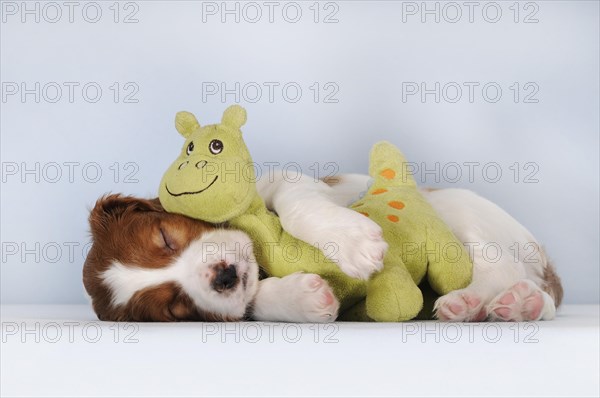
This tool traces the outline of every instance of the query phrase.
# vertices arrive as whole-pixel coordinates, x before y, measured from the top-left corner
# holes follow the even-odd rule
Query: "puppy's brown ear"
[[[128,318],[132,321],[143,322],[171,322],[178,319],[170,312],[170,307],[179,292],[179,288],[173,283],[163,283],[161,285],[150,287],[137,291],[129,301],[126,310]]]
[[[156,211],[165,211],[158,197],[157,198],[151,199],[148,201],[151,202],[154,207],[161,209]]]
[[[122,214],[125,210],[142,211],[164,211],[157,198],[151,199],[138,198],[130,196],[124,196],[120,194],[110,194],[102,197],[97,201],[94,210],[99,206],[104,213],[117,215]]]
[[[109,194],[98,199],[94,207],[90,212],[89,221],[92,233],[94,235],[104,230],[110,221],[115,220],[123,216],[123,213],[135,211],[150,211],[163,212],[164,210],[157,199],[151,199],[151,200],[126,196],[119,194]]]

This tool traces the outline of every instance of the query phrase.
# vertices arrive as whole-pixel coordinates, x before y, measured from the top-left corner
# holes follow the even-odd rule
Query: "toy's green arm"
[[[242,230],[250,236],[254,243],[256,259],[261,267],[271,276],[282,277],[300,271],[310,273],[316,273],[328,281],[340,303],[342,311],[349,306],[356,304],[365,295],[366,285],[364,281],[352,278],[343,273],[337,264],[326,258],[322,252],[317,248],[293,237],[284,231],[278,218],[266,208],[261,198],[257,196],[246,213],[233,219],[229,222],[232,227]]]
[[[428,229],[427,234],[426,246],[428,263],[428,280],[434,291],[441,295],[447,294],[451,291],[464,288],[470,283],[472,276],[472,263],[465,248],[456,238],[446,225],[439,221],[434,227]]]
[[[379,322],[399,322],[409,320],[415,317],[421,310],[423,306],[423,297],[421,292],[413,280],[400,258],[390,260],[386,260],[384,269],[371,277],[367,286],[366,310],[368,315]]]

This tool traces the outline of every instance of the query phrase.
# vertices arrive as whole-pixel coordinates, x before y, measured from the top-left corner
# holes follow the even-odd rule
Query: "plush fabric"
[[[464,247],[440,218],[418,190],[404,157],[399,150],[390,143],[380,142],[371,149],[369,172],[373,182],[364,196],[349,207],[370,218],[382,227],[384,236],[389,247],[384,259],[384,269],[370,278],[367,289],[366,310],[368,317],[379,320],[392,321],[400,321],[414,318],[423,308],[423,295],[418,286],[426,276],[429,284],[434,291],[441,295],[467,286],[472,276],[472,263]]]
[[[293,237],[283,230],[277,216],[268,210],[256,191],[254,170],[251,157],[242,137],[240,129],[246,121],[246,111],[235,104],[225,111],[220,124],[201,126],[191,113],[181,112],[176,115],[176,128],[186,140],[180,154],[163,176],[159,190],[160,201],[166,210],[214,223],[228,222],[228,226],[245,231],[253,239],[255,256],[259,264],[269,275],[280,277],[299,271],[318,274],[328,281],[340,303],[340,314],[352,308],[344,318],[350,320],[399,321],[410,319],[416,315],[422,306],[422,298],[414,282],[424,276],[430,258],[405,266],[401,258],[407,251],[390,250],[386,257],[386,265],[383,271],[375,275],[367,282],[351,278],[345,274],[317,248]],[[384,220],[388,214],[404,218],[395,224],[384,234],[391,244],[405,237],[409,242],[416,240],[432,245],[438,237],[443,243],[456,240],[440,220],[436,219],[432,209],[416,201],[416,189],[413,181],[410,198],[402,196],[410,191],[395,178],[388,179],[384,177],[376,184],[392,189],[403,188],[402,195],[396,198],[410,205],[406,210],[382,206],[381,200],[389,195],[380,196],[371,201],[373,186],[365,198],[354,205],[366,209]],[[451,287],[456,288],[465,286],[470,278],[470,268],[465,265],[448,267],[446,262],[435,261],[430,267],[430,281],[442,291]],[[402,162],[400,157],[389,164],[385,159],[372,159],[371,172],[400,166]],[[418,228],[417,239],[407,234],[409,227],[419,225],[421,216],[426,221]],[[461,274],[451,275],[454,269],[461,269]],[[380,206],[389,212],[374,211]],[[417,218],[408,223],[407,215]],[[374,154],[379,153],[381,146],[376,146]],[[366,296],[366,312],[355,308],[364,308]],[[426,212],[422,215],[418,213],[419,208]]]

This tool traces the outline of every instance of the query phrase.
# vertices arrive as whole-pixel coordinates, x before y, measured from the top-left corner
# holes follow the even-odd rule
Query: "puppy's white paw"
[[[536,285],[533,281],[527,280],[522,280],[496,297],[488,306],[490,317],[492,320],[503,321],[533,321],[542,319],[552,319],[554,316],[554,304],[551,298]]]
[[[312,322],[316,323],[333,322],[338,317],[339,303],[328,283],[316,274],[311,274],[295,273],[284,278],[286,284],[288,289],[287,294],[290,299],[290,306],[289,310],[290,314],[297,314],[292,318],[297,322]]]
[[[354,278],[366,280],[375,272],[380,271],[383,267],[383,260],[388,246],[384,239],[381,227],[369,218],[351,209],[339,207],[331,210],[323,221],[323,228],[311,234],[312,243],[320,249],[328,258],[337,263],[341,270],[346,274]]]
[[[437,299],[434,306],[435,317],[441,321],[464,322],[472,321],[477,322],[484,321],[487,317],[487,312],[483,304],[483,300],[475,293],[464,290],[457,290],[449,293]]]

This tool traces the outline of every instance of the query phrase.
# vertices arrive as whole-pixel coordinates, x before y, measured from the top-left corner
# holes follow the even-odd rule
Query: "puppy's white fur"
[[[474,262],[473,281],[467,288],[452,292],[438,299],[435,306],[436,317],[443,320],[464,321],[480,319],[527,320],[552,319],[555,315],[555,307],[552,298],[540,288],[547,261],[542,250],[532,234],[506,212],[493,203],[467,190],[461,189],[443,189],[432,191],[422,190],[424,196],[467,248]],[[348,275],[365,279],[382,267],[380,254],[385,248],[380,231],[371,220],[344,208],[367,189],[369,177],[364,175],[340,175],[338,183],[332,186],[306,176],[292,179],[282,174],[269,181],[263,181],[258,184],[258,188],[268,207],[279,214],[283,226],[290,234],[322,249],[330,242],[335,242],[338,252],[332,257]]]
[[[253,319],[267,321],[275,320],[289,322],[310,322],[321,323],[334,321],[338,314],[339,304],[326,282],[320,276],[313,274],[295,273],[282,278],[268,278],[261,281],[259,290],[256,297],[253,313]]]
[[[216,230],[203,235],[191,243],[173,263],[164,268],[156,269],[142,268],[115,262],[102,274],[103,281],[110,287],[113,293],[112,302],[115,306],[126,304],[137,291],[168,282],[174,282],[180,285],[182,289],[192,300],[199,307],[211,312],[234,317],[242,317],[256,293],[258,285],[258,268],[252,252],[252,244],[248,236],[240,231],[230,230]],[[222,261],[236,264],[239,275],[247,274],[247,282],[245,288],[239,283],[236,289],[226,294],[221,294],[211,288],[210,275],[210,267]]]
[[[172,264],[160,269],[152,269],[114,262],[102,275],[103,282],[109,286],[113,295],[111,303],[115,306],[126,305],[136,292],[168,282],[176,282],[199,308],[227,317],[242,318],[250,305],[253,310],[252,317],[257,320],[270,321],[311,322],[332,322],[337,317],[339,305],[328,284],[317,275],[311,274],[295,274],[280,278],[269,278],[258,282],[258,266],[254,258],[252,242],[246,234],[240,231],[220,229],[205,234],[192,242]],[[235,263],[239,275],[247,275],[246,287],[241,283],[232,291],[225,294],[217,292],[211,287],[210,276],[210,267],[221,262]]]
[[[531,288],[528,296],[540,294],[544,302],[542,310],[533,320],[555,318],[555,307],[552,298],[541,289],[544,271],[547,261],[539,244],[530,232],[507,213],[492,202],[464,189],[445,189],[423,193],[424,195],[469,251],[474,264],[473,281],[467,288],[453,292],[439,299],[435,307],[440,312],[445,311],[446,318],[450,320],[469,320],[483,309],[485,313],[495,319],[501,319],[496,316],[497,303],[495,297],[509,291],[521,281]],[[515,307],[507,320],[523,320],[520,308]],[[472,297],[481,302],[474,306],[464,305],[459,301],[466,297]],[[454,303],[463,306],[464,310],[455,314],[447,308]]]
[[[306,175],[285,173],[279,173],[270,180],[264,178],[258,182],[257,187],[267,206],[278,214],[283,228],[297,238],[317,247],[329,258],[338,264],[342,271],[353,277],[366,280],[374,272],[382,269],[384,256],[388,244],[383,240],[381,227],[368,218],[346,207],[338,194],[327,185]]]

